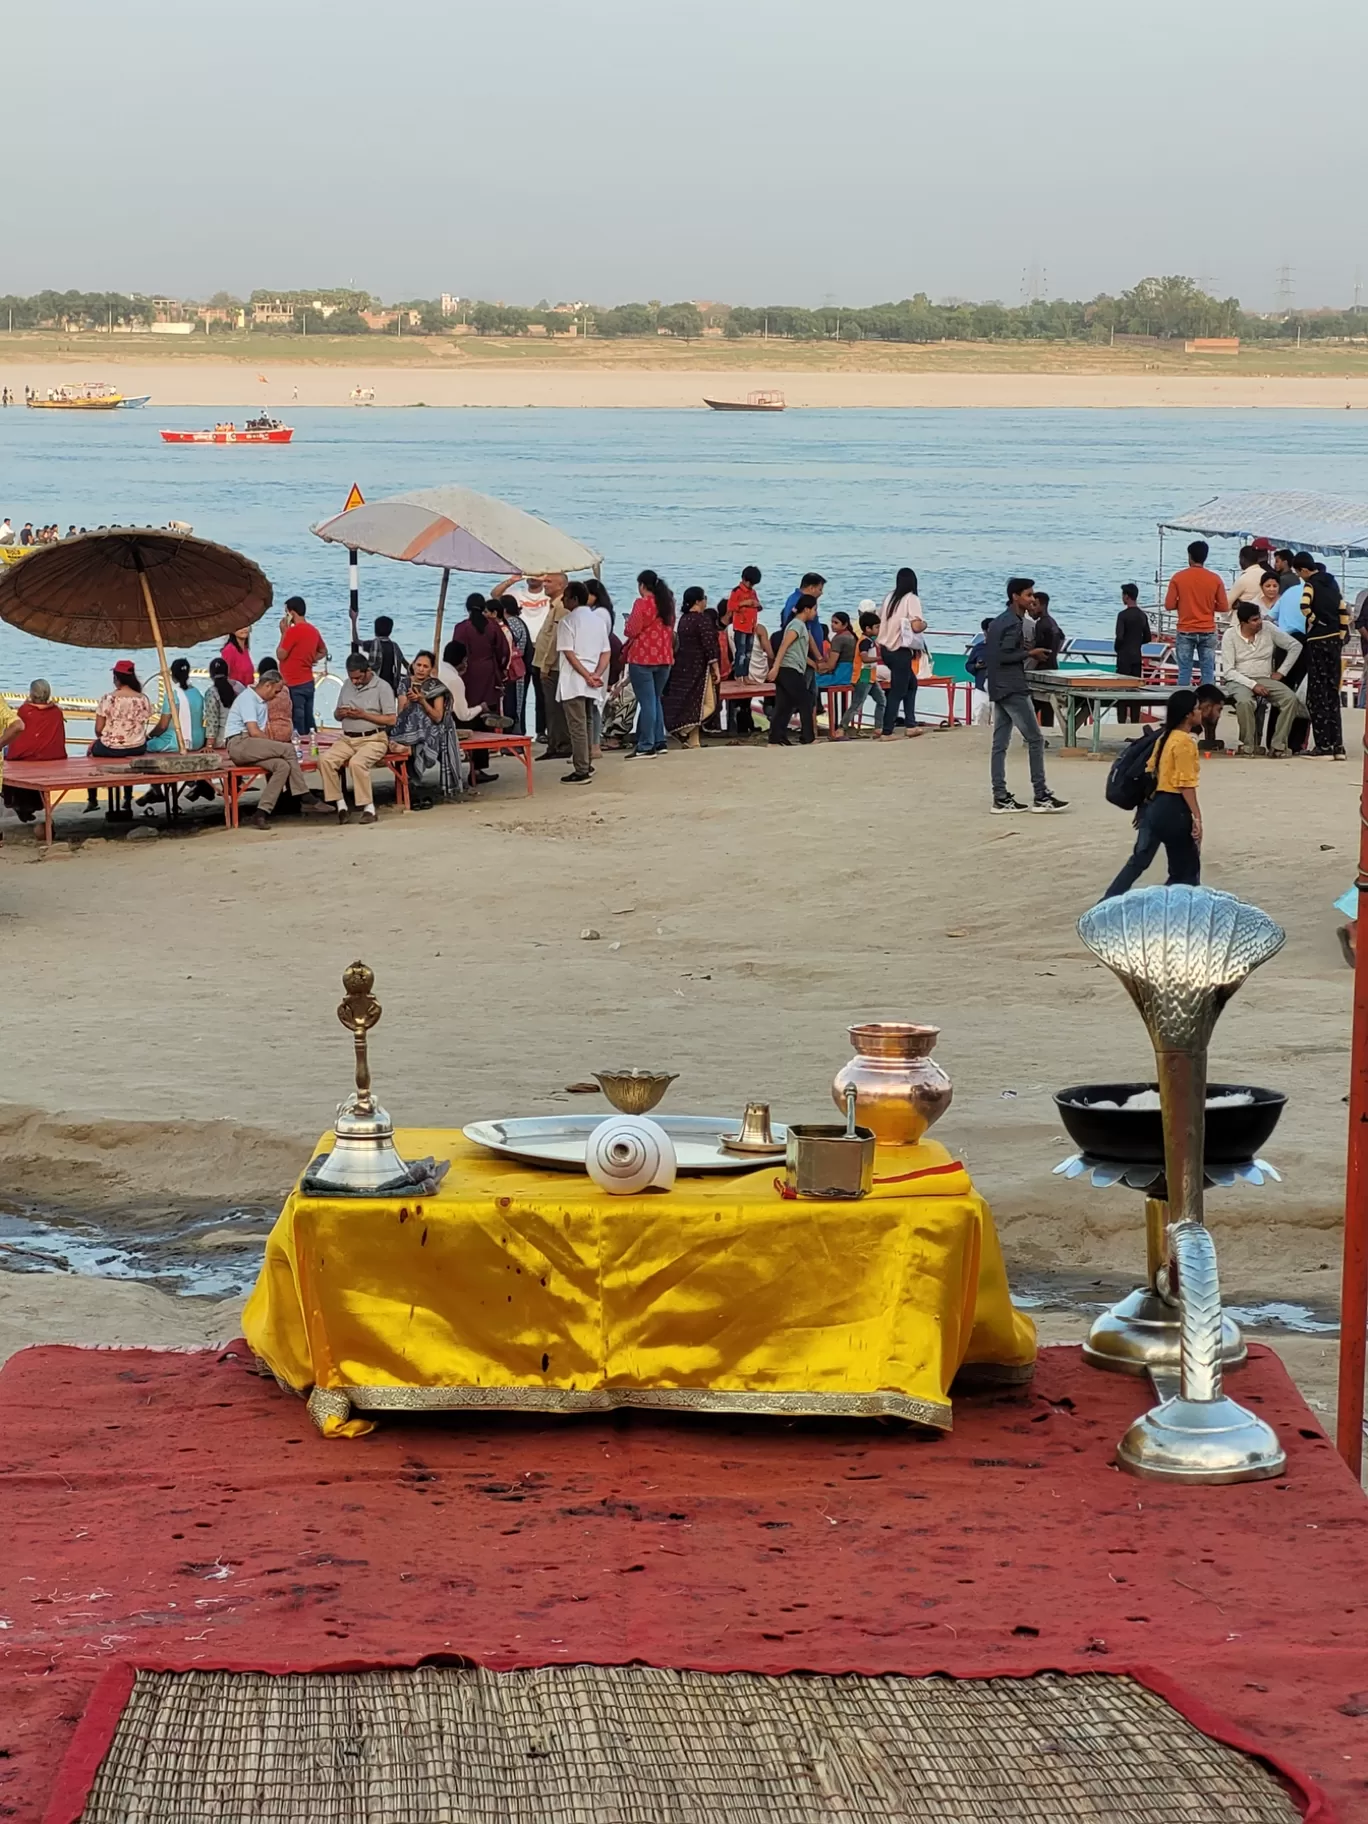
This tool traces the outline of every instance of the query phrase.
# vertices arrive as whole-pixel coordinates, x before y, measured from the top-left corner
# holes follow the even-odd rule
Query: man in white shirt
[[[371,772],[373,767],[382,763],[389,747],[389,733],[396,719],[396,698],[390,686],[372,670],[368,656],[360,651],[349,654],[346,661],[347,681],[337,696],[336,715],[343,734],[319,755],[325,802],[335,806],[339,823],[346,823],[349,813],[339,777],[346,768],[363,824],[376,821]]]
[[[1299,698],[1286,684],[1278,667],[1284,654],[1294,659],[1302,651],[1299,643],[1261,616],[1260,605],[1242,601],[1236,611],[1236,623],[1223,634],[1220,650],[1222,685],[1234,702],[1239,729],[1239,755],[1255,754],[1257,702],[1267,701],[1277,708],[1278,718],[1270,750],[1274,757],[1287,757],[1290,727],[1299,707]]]
[[[1260,552],[1251,544],[1241,549],[1239,556],[1240,571],[1228,592],[1227,598],[1232,616],[1230,625],[1235,626],[1234,612],[1241,603],[1262,604],[1261,590],[1265,571]]]
[[[0,526],[0,544],[11,545],[16,542],[16,533],[9,518],[5,517]]]
[[[517,606],[517,611],[527,628],[530,640],[528,660],[529,684],[534,698],[535,734],[543,739],[547,732],[547,710],[543,695],[543,679],[532,660],[538,641],[553,605],[553,596],[548,588],[546,579],[523,574],[510,577],[496,585],[490,593],[495,600],[510,593]]]
[[[270,739],[267,734],[268,704],[285,687],[278,673],[270,673],[258,680],[255,688],[244,688],[229,707],[225,724],[225,746],[235,766],[261,768],[267,775],[256,810],[250,821],[254,829],[271,829],[271,815],[281,793],[287,786],[291,795],[302,800],[303,811],[319,815],[324,807],[311,795],[292,743]]]
[[[602,706],[606,696],[606,679],[611,655],[607,618],[588,605],[588,593],[583,583],[576,580],[565,584],[562,597],[565,612],[555,628],[559,668],[557,694],[568,728],[572,758],[572,771],[561,778],[563,783],[585,783],[593,776],[589,710],[592,702]]]

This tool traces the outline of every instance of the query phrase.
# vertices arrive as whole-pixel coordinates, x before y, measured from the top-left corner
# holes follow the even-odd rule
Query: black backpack
[[[1109,769],[1104,794],[1108,802],[1126,811],[1136,811],[1145,804],[1155,789],[1157,773],[1148,771],[1149,760],[1164,731],[1159,728],[1154,728],[1127,745]]]

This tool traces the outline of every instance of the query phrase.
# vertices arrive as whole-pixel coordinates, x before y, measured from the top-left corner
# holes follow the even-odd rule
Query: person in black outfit
[[[1065,633],[1049,611],[1050,596],[1045,591],[1035,591],[1028,671],[1057,669],[1060,654],[1065,644]],[[1047,697],[1034,702],[1040,726],[1054,727],[1053,701]]]
[[[360,647],[369,660],[371,668],[397,695],[404,675],[408,668],[406,659],[398,645],[392,638],[394,624],[391,617],[382,615],[376,618],[374,624],[374,637]]]
[[[1343,648],[1348,633],[1348,613],[1339,584],[1311,554],[1299,551],[1292,561],[1304,584],[1302,609],[1307,625],[1303,650],[1306,660],[1307,702],[1314,738],[1313,757],[1347,759],[1343,741],[1340,690]]]
[[[1152,628],[1147,616],[1138,604],[1139,590],[1137,585],[1129,583],[1121,587],[1122,608],[1117,617],[1114,642],[1117,675],[1139,678],[1143,672],[1143,647],[1152,640]],[[1137,703],[1121,703],[1117,709],[1117,722],[1139,724],[1141,720],[1141,704]]]

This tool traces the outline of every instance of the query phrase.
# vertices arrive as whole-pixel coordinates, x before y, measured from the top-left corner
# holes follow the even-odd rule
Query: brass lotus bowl
[[[671,1083],[676,1080],[678,1073],[665,1073],[639,1069],[625,1069],[612,1071],[594,1072],[594,1078],[613,1107],[626,1114],[646,1115],[659,1104]]]

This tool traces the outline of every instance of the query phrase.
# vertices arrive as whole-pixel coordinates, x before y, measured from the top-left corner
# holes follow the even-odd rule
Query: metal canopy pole
[[[442,638],[444,612],[451,570],[443,568],[437,607],[433,640],[433,651],[439,663],[442,655],[441,636]]]
[[[1337,1429],[1337,1448],[1355,1477],[1361,1476],[1365,1398],[1365,1357],[1368,1353],[1368,940],[1362,924],[1357,925],[1352,1032],[1348,1155],[1342,1267]],[[1360,839],[1358,873],[1359,911],[1363,910],[1368,889],[1368,729],[1364,738],[1364,769],[1360,808]]]
[[[353,548],[349,553],[349,611],[351,634],[351,651],[358,651],[360,646],[358,626],[359,616],[359,564],[357,551]]]

